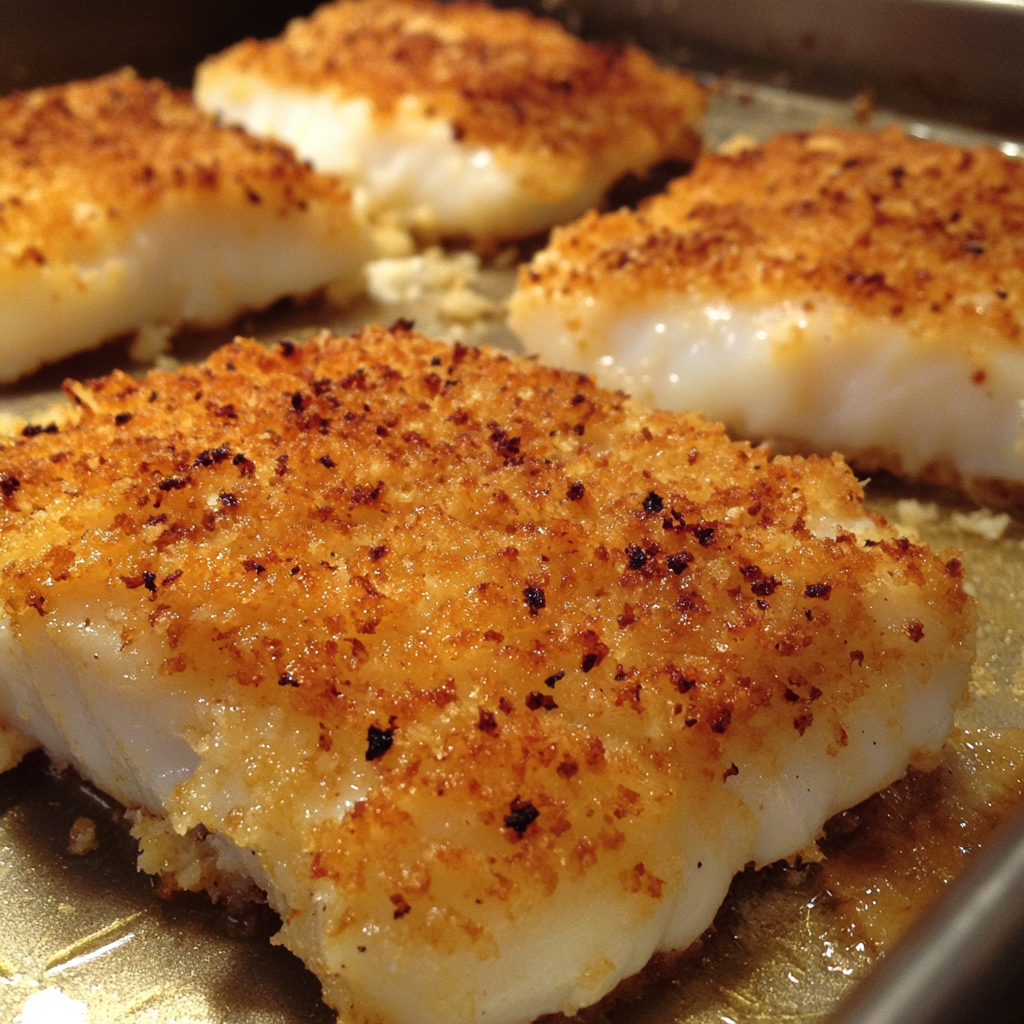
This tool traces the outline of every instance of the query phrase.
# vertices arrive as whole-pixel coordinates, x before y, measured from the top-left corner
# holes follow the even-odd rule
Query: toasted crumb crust
[[[638,48],[589,45],[567,33],[557,22],[517,10],[498,10],[479,2],[442,3],[431,0],[361,0],[322,5],[310,18],[293,20],[280,38],[264,41],[246,40],[202,64],[200,74],[254,74],[276,86],[331,92],[339,98],[366,97],[379,114],[390,114],[405,97],[416,97],[422,115],[452,123],[457,140],[507,151],[541,152],[567,159],[633,143],[647,150],[653,137],[662,158],[693,159],[699,146],[695,132],[704,109],[703,91],[692,77],[660,65]]]
[[[260,696],[338,721],[363,718],[357,702],[337,699],[338,658],[358,673],[372,648],[378,674],[393,651],[418,634],[424,614],[452,650],[423,669],[418,686],[447,688],[460,658],[470,663],[496,649],[524,671],[518,685],[505,672],[485,683],[467,676],[483,707],[564,670],[558,694],[602,680],[614,692],[675,692],[678,673],[708,684],[686,688],[686,714],[710,731],[726,707],[735,722],[788,685],[794,671],[816,680],[830,644],[842,645],[868,622],[857,593],[880,571],[921,582],[940,604],[963,607],[957,565],[948,568],[922,548],[889,541],[889,528],[878,524],[880,544],[860,548],[851,532],[819,540],[807,522],[862,518],[862,489],[839,458],[773,459],[691,414],[653,413],[579,375],[483,351],[427,341],[400,328],[393,335],[373,327],[350,339],[328,338],[302,348],[288,342],[269,352],[240,339],[201,366],[133,381],[122,373],[65,389],[79,407],[79,423],[51,431],[31,428],[0,445],[3,598],[12,617],[46,615],[65,591],[98,574],[145,623],[155,610],[177,623],[173,675],[205,664],[211,626],[197,611],[211,602],[227,611],[244,592],[252,614],[270,616],[261,640],[239,645],[231,673],[240,685],[270,684]],[[829,615],[811,625],[805,588],[826,585]],[[877,634],[858,640],[875,672],[885,663],[886,640]],[[339,635],[352,636],[341,652],[324,654]],[[210,675],[222,676],[218,642]],[[842,657],[840,677],[860,673]],[[779,643],[790,653],[780,675]],[[298,685],[276,685],[286,670]],[[455,592],[475,595],[453,605]]]
[[[1024,163],[987,146],[968,149],[906,137],[897,127],[874,134],[833,129],[784,135],[737,155],[703,156],[692,174],[673,183],[666,195],[656,197],[637,213],[621,211],[602,216],[592,214],[554,233],[550,247],[521,272],[520,288],[539,287],[547,295],[599,292],[606,301],[636,302],[649,292],[672,290],[710,298],[764,301],[834,299],[869,316],[886,318],[926,338],[948,337],[951,332],[1021,345],[1024,302]]]
[[[960,564],[901,538],[881,518],[865,519],[860,486],[839,459],[773,459],[693,415],[652,412],[580,375],[482,350],[432,343],[404,325],[266,349],[240,338],[200,365],[135,381],[122,373],[65,388],[78,407],[76,423],[0,441],[0,606],[24,649],[96,628],[113,643],[108,655],[139,667],[130,685],[178,701],[193,714],[198,767],[164,807],[176,830],[201,826],[249,854],[271,878],[267,897],[286,922],[281,938],[320,975],[327,1000],[351,1020],[399,1019],[375,1007],[402,1004],[380,984],[392,963],[416,965],[419,989],[443,1001],[474,990],[473,972],[514,970],[530,926],[575,912],[637,928],[682,900],[720,898],[715,881],[677,891],[719,841],[683,825],[708,813],[745,830],[729,743],[754,751],[770,775],[774,754],[802,741],[835,756],[850,740],[843,724],[869,689],[886,708],[886,693],[964,656],[973,624]],[[156,842],[144,862],[181,885],[206,885],[221,863],[196,859],[189,844]],[[593,961],[602,972],[562,1002],[572,1008],[600,997],[615,963],[583,953],[578,978]],[[435,1019],[472,1018],[460,1008]]]
[[[162,82],[141,79],[129,68],[95,79],[0,97],[0,272],[94,255],[137,224],[139,218],[161,203],[187,197],[216,196],[220,205],[263,204],[282,218],[305,211],[312,202],[349,205],[349,188],[336,178],[316,174],[284,146],[252,138],[240,129],[219,127],[213,118],[193,107],[188,91],[174,90]]]

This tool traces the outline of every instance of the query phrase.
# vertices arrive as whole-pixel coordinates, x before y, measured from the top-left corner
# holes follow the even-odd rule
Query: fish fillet
[[[710,155],[639,212],[589,216],[559,232],[521,275],[510,322],[529,348],[666,408],[698,410],[743,437],[775,440],[792,450],[842,453],[864,471],[882,468],[919,480],[960,486],[995,504],[1024,499],[1024,334],[1024,164],[988,147],[968,149],[905,137],[897,128],[876,134],[831,130],[781,136],[739,155]]]
[[[266,41],[246,40],[200,64],[195,83],[197,103],[227,120],[289,143],[320,170],[346,173],[363,187],[371,212],[385,212],[428,236],[467,236],[482,242],[526,236],[577,216],[598,202],[616,179],[667,160],[691,161],[696,154],[705,98],[699,84],[678,70],[662,67],[636,47],[612,48],[583,43],[552,21],[476,3],[440,3],[429,0],[363,0],[322,5],[310,18],[293,20],[281,37]]]
[[[200,365],[135,381],[122,374],[66,387],[77,417],[54,433],[32,426],[0,447],[0,721],[132,808],[143,866],[172,886],[236,895],[255,883],[283,918],[279,939],[315,972],[341,1021],[417,1024],[512,1024],[592,1004],[661,951],[686,949],[709,925],[736,871],[806,851],[828,818],[937,754],[965,691],[973,644],[973,611],[956,558],[940,559],[863,511],[861,487],[839,459],[772,457],[692,415],[652,412],[578,374],[481,350],[428,341],[403,325],[265,349],[241,338]]]
[[[184,323],[213,326],[288,295],[308,293],[332,281],[356,279],[371,253],[368,231],[354,216],[349,187],[336,179],[314,173],[285,148],[221,127],[192,105],[188,95],[125,70],[97,79],[19,93],[0,99],[0,380],[11,380],[72,353],[144,327],[172,329]]]

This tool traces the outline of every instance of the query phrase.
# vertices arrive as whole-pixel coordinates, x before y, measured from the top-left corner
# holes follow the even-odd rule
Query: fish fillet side
[[[710,155],[639,212],[589,216],[559,232],[521,275],[510,321],[528,347],[550,360],[597,374],[600,380],[667,408],[692,409],[724,422],[733,433],[800,451],[841,452],[865,472],[881,468],[924,481],[957,485],[997,504],[1024,500],[1024,429],[1019,411],[1024,392],[1024,163],[990,148],[965,149],[906,137],[895,128],[877,134],[830,130],[783,136],[739,155]]]
[[[594,1003],[659,951],[685,949],[708,927],[736,871],[806,851],[828,817],[884,786],[940,750],[970,673],[974,619],[957,558],[936,556],[863,511],[861,487],[839,459],[772,457],[693,415],[653,412],[581,375],[485,351],[430,342],[402,326],[265,349],[241,338],[200,365],[135,381],[122,374],[66,388],[78,411],[57,433],[28,430],[0,445],[0,719],[132,809],[144,867],[174,886],[229,894],[255,882],[283,918],[279,938],[321,978],[325,999],[346,1022],[513,1024]]]
[[[312,171],[284,147],[251,138],[237,129],[224,129],[192,105],[188,94],[123,71],[99,78],[0,98],[0,380],[11,380],[68,355],[146,326],[217,325],[288,295],[305,295],[333,281],[355,281],[372,253],[368,232],[356,216],[347,184]]]
[[[431,0],[366,0],[323,5],[309,19],[294,19],[281,37],[264,41],[246,40],[200,64],[194,84],[199,105],[256,133],[285,140],[320,170],[345,173],[362,187],[372,212],[386,212],[427,236],[468,236],[481,242],[527,236],[577,216],[600,201],[609,187],[628,171],[640,174],[664,160],[691,161],[697,153],[705,96],[694,78],[662,66],[636,47],[612,48],[583,43],[555,22],[478,3],[438,3]]]

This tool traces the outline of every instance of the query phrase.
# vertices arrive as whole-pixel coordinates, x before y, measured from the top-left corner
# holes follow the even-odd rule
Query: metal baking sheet
[[[780,865],[739,876],[713,927],[697,950],[650,978],[641,995],[590,1012],[589,1017],[615,1024],[752,1024],[756,1021],[824,1021],[842,996],[991,835],[1024,790],[1024,521],[971,508],[951,494],[911,489],[883,479],[869,485],[869,503],[939,548],[962,548],[970,585],[978,595],[981,622],[970,704],[958,715],[958,732],[936,772],[911,775],[886,793],[832,820],[822,845],[828,857],[819,863]],[[56,774],[39,754],[0,778],[0,1020],[30,1024],[178,1024],[294,1024],[334,1020],[320,1001],[318,983],[293,956],[267,941],[276,926],[268,913],[234,919],[199,895],[157,896],[155,881],[135,870],[135,853],[120,808],[73,777]],[[709,146],[739,134],[757,137],[822,123],[881,125],[897,116],[851,100],[841,101],[730,76],[714,79],[708,125]],[[327,327],[346,331],[362,322],[412,316],[432,334],[515,347],[498,318],[474,324],[446,321],[430,295],[363,301],[340,314],[322,305],[280,309],[242,323],[240,330],[269,339]],[[126,346],[111,346],[0,389],[0,413],[28,416],[52,400],[61,377],[94,375],[129,362]],[[641,36],[654,21],[683,17],[671,0],[659,4],[548,4],[583,22],[599,8],[617,18],[630,8],[630,32]],[[960,123],[901,117],[909,132],[968,143],[987,137],[1012,155],[1021,155],[1019,139],[982,135]],[[172,354],[183,361],[200,358],[231,331],[180,337]],[[72,825],[82,817],[94,822],[99,847],[81,856],[67,852]],[[497,300],[511,287],[512,270],[495,268],[473,277],[474,288]],[[0,65],[10,58],[0,31]],[[923,0],[921,5],[937,9],[941,0]]]

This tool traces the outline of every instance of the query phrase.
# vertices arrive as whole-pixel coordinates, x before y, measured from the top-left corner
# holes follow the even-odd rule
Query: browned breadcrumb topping
[[[651,412],[581,375],[494,353],[431,342],[401,326],[265,349],[241,338],[200,365],[135,381],[122,373],[65,388],[78,411],[71,425],[3,440],[0,450],[0,598],[17,636],[82,613],[83,603],[116,608],[123,650],[158,650],[152,684],[213,705],[271,707],[310,748],[262,746],[246,777],[259,794],[237,824],[217,823],[244,845],[265,815],[293,806],[307,779],[320,800],[357,763],[374,778],[368,794],[342,820],[305,821],[309,878],[344,893],[339,931],[376,922],[438,944],[481,941],[480,908],[553,891],[560,875],[601,867],[638,899],[660,899],[675,848],[648,849],[638,822],[660,828],[679,791],[726,784],[720,742],[727,733],[780,728],[796,742],[811,725],[833,729],[840,744],[845,706],[907,657],[936,658],[971,628],[959,563],[944,562],[875,519],[876,542],[862,545],[851,532],[822,539],[806,525],[815,516],[862,517],[862,488],[839,459],[772,457],[692,415]],[[914,622],[880,629],[862,595],[878,581],[921,592]],[[423,822],[439,820],[453,800],[474,842],[440,841]],[[454,892],[445,929],[424,911],[446,886]]]
[[[550,248],[521,273],[521,287],[539,285],[551,295],[580,289],[621,301],[636,301],[649,291],[667,290],[741,300],[836,300],[867,315],[889,319],[927,337],[955,329],[1021,344],[1024,301],[1024,163],[989,147],[965,148],[907,137],[897,127],[875,134],[834,129],[784,135],[737,155],[703,156],[691,175],[674,182],[666,195],[656,197],[637,213],[592,214],[554,233]]]
[[[628,144],[631,139],[647,150],[653,137],[663,158],[693,159],[698,145],[694,131],[704,109],[703,92],[695,80],[677,70],[661,66],[639,48],[600,46],[575,39],[553,20],[537,18],[522,10],[498,10],[480,2],[443,3],[432,0],[362,0],[324,4],[310,18],[293,20],[280,38],[264,41],[246,40],[206,62],[206,73],[257,75],[275,86],[331,91],[340,98],[367,97],[379,113],[389,114],[404,97],[417,97],[421,114],[451,123],[456,137],[465,143],[567,156]]]
[[[262,205],[283,217],[302,212],[314,201],[348,205],[350,192],[338,179],[316,174],[285,146],[252,138],[239,128],[224,128],[192,105],[190,94],[154,80],[143,80],[128,68],[96,79],[16,93],[0,99],[0,268],[35,268],[50,262],[100,255],[111,242],[137,227],[140,219],[161,205],[197,197],[216,198],[219,205]]]

